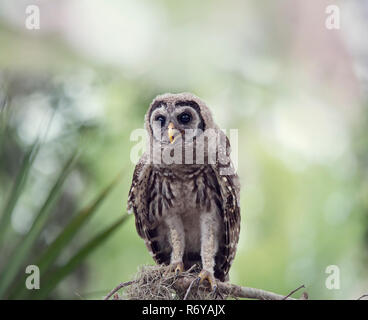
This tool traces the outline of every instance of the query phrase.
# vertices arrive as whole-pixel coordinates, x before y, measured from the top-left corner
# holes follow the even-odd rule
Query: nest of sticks
[[[211,291],[209,284],[205,282],[200,284],[196,281],[200,270],[199,266],[195,266],[177,276],[169,270],[168,266],[161,265],[155,266],[141,266],[138,271],[134,276],[132,280],[121,283],[108,294],[104,299],[107,300],[113,297],[113,299],[132,300],[220,300],[246,298],[250,299],[267,300],[295,300],[291,296],[297,291],[305,286],[303,285],[294,290],[287,295],[282,295],[255,288],[244,287],[226,282],[218,282],[218,288],[215,293]],[[300,299],[308,299],[308,294],[304,291]],[[116,293],[123,288],[122,293]]]

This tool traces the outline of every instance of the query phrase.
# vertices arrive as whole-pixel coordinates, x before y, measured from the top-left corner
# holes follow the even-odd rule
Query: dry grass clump
[[[208,286],[202,284],[198,286],[195,282],[199,272],[199,268],[195,266],[189,270],[184,272],[177,277],[174,272],[170,271],[167,266],[162,265],[160,266],[141,266],[136,274],[124,291],[121,296],[115,296],[115,298],[127,300],[180,300],[184,299],[191,300],[203,300],[224,299],[220,292],[213,294],[210,290]],[[190,290],[187,289],[191,286]]]

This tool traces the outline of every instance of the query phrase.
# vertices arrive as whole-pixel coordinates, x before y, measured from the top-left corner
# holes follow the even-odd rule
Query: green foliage
[[[53,185],[48,191],[43,204],[39,209],[29,230],[18,240],[18,244],[12,249],[6,262],[2,264],[0,272],[0,298],[20,299],[25,298],[47,298],[52,291],[65,277],[71,273],[120,226],[126,221],[126,214],[120,218],[110,226],[104,229],[96,237],[91,237],[81,249],[65,263],[55,269],[55,265],[60,256],[66,251],[73,238],[79,234],[82,228],[97,211],[100,206],[120,179],[121,174],[99,193],[93,201],[77,213],[59,234],[52,243],[41,252],[35,252],[35,244],[48,224],[53,213],[58,199],[62,194],[64,183],[77,164],[78,158],[78,153],[74,152],[65,163],[58,175]],[[11,217],[21,198],[30,177],[30,172],[41,147],[41,143],[38,138],[25,154],[12,188],[0,216],[0,248],[4,248],[7,242],[7,231],[12,230]],[[25,266],[33,264],[39,267],[42,280],[44,284],[40,289],[32,292],[25,289]],[[33,256],[39,256],[34,264],[33,260]],[[0,256],[4,254],[0,250]]]
[[[92,252],[99,246],[119,227],[126,221],[128,215],[126,214],[94,237],[81,248],[65,265],[59,268],[48,278],[46,278],[46,283],[45,287],[41,290],[37,292],[36,297],[39,298],[46,298],[49,293],[54,289],[57,284],[69,274]]]
[[[10,221],[11,215],[20,196],[25,185],[26,180],[27,180],[30,169],[39,150],[40,145],[38,140],[36,141],[29,150],[24,157],[19,173],[17,176],[8,200],[4,209],[1,216],[0,223],[0,246],[8,228]]]

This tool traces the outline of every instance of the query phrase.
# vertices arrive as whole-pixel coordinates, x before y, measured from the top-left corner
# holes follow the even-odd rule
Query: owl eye
[[[161,125],[162,128],[165,124],[166,120],[166,118],[164,116],[160,115],[158,115],[155,119],[155,121],[160,121]]]
[[[192,119],[192,118],[191,114],[190,114],[186,112],[183,113],[178,116],[178,121],[182,124],[188,124]]]

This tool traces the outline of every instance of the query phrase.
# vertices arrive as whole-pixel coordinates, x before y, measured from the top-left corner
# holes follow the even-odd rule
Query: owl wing
[[[216,258],[215,276],[222,280],[226,279],[230,268],[235,256],[240,230],[240,208],[239,199],[240,187],[238,175],[236,174],[232,163],[230,159],[230,144],[226,136],[226,149],[219,146],[217,163],[211,166],[217,178],[220,187],[221,203],[220,213],[223,220],[224,230],[223,239],[221,239],[219,249]],[[227,160],[229,162],[225,164]]]
[[[135,217],[136,228],[138,233],[140,237],[145,238],[145,228],[146,218],[148,215],[146,211],[147,209],[147,198],[146,193],[148,181],[152,170],[151,166],[147,161],[147,155],[148,154],[144,153],[137,164],[134,171],[131,185],[128,197],[128,202],[127,209],[129,213],[134,213]]]
[[[128,196],[128,204],[127,208],[129,213],[134,212],[136,229],[140,237],[143,238],[148,249],[153,258],[158,264],[165,263],[168,261],[169,257],[161,252],[157,246],[157,242],[152,239],[157,236],[157,229],[155,228],[157,220],[155,215],[149,213],[149,184],[153,182],[151,181],[153,174],[152,166],[148,160],[148,154],[144,153],[135,168],[132,180],[132,184]]]

